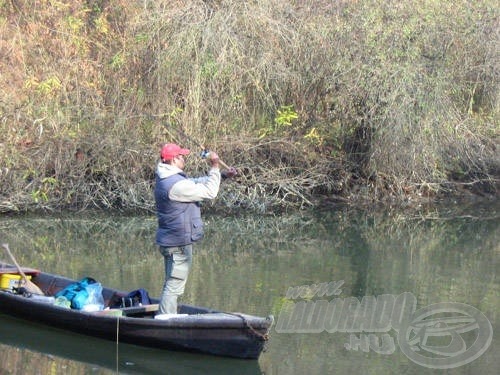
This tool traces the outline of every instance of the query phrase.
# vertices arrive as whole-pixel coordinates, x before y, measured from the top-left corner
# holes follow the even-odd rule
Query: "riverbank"
[[[282,0],[266,0],[243,5],[238,1],[170,1],[118,2],[73,0],[53,2],[4,2],[0,4],[0,49],[6,57],[0,63],[0,212],[81,209],[153,210],[152,191],[155,164],[162,142],[176,142],[193,150],[186,170],[193,175],[205,173],[207,164],[198,155],[202,145],[219,153],[226,163],[238,168],[240,177],[226,183],[213,209],[239,209],[262,212],[320,206],[327,202],[351,204],[406,204],[455,196],[497,199],[500,185],[499,128],[499,81],[497,55],[499,28],[497,6],[493,0],[401,3],[394,7],[393,1],[320,1],[312,3]]]

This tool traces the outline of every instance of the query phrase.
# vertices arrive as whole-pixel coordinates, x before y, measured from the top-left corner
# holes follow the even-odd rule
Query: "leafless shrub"
[[[159,144],[171,140],[196,149],[199,144],[215,149],[243,171],[236,183],[230,182],[220,198],[227,205],[262,210],[313,205],[323,196],[349,201],[361,199],[380,200],[470,192],[496,196],[499,182],[498,137],[499,91],[498,59],[499,23],[494,1],[418,2],[264,0],[256,2],[201,0],[147,0],[140,2],[75,1],[50,5],[43,2],[3,2],[0,6],[4,18],[0,26],[0,52],[7,57],[0,62],[0,142],[1,170],[0,210],[67,207],[151,208],[153,172]],[[281,108],[289,108],[295,116],[291,121],[279,119]],[[205,163],[201,159],[191,165],[196,173],[204,169]]]

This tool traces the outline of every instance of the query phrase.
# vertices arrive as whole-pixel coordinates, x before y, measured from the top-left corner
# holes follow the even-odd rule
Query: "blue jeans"
[[[165,280],[159,306],[159,314],[177,314],[177,298],[183,294],[192,263],[192,244],[178,247],[160,247],[159,249],[164,258],[165,270]]]

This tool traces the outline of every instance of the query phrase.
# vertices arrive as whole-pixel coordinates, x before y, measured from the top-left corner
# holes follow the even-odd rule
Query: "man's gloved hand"
[[[230,169],[221,172],[221,174],[222,178],[226,179],[227,178],[231,178],[237,175],[238,175],[238,171],[233,167],[228,168]]]

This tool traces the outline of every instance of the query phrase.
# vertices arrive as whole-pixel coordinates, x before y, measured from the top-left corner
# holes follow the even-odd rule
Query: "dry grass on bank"
[[[412,197],[472,193],[490,197],[498,194],[500,170],[499,143],[499,14],[494,0],[471,1],[322,1],[266,0],[257,2],[188,0],[127,2],[99,0],[51,1],[0,1],[0,76],[0,210],[86,208],[152,209],[151,183],[158,147],[164,141],[176,141],[196,150],[197,142],[215,149],[243,172],[237,181],[227,184],[220,198],[224,205],[262,210],[313,205],[322,197],[348,202],[360,199],[402,201]],[[205,162],[193,159],[193,171],[202,171]]]

